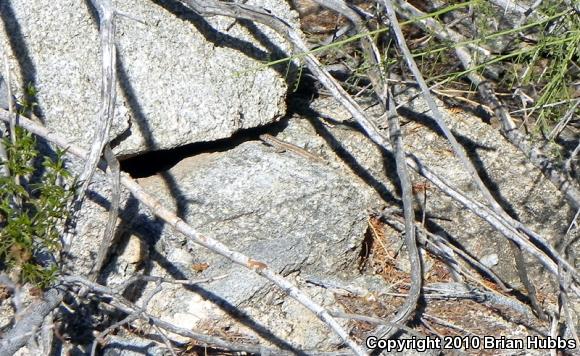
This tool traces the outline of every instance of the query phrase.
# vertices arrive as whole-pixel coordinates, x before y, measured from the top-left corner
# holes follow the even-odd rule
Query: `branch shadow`
[[[30,85],[37,87],[37,74],[36,69],[26,42],[26,37],[23,32],[10,1],[0,1],[0,17],[11,49],[18,63],[18,67],[22,81],[22,85],[20,89],[24,96],[25,102],[33,102],[34,99],[27,90],[27,86]],[[44,114],[41,107],[38,105],[33,108],[33,112],[44,124]]]
[[[386,203],[402,206],[402,201],[390,192],[388,188],[376,177],[367,169],[361,165],[353,155],[348,150],[318,118],[325,116],[300,100],[290,99],[288,118],[293,114],[297,114],[307,119],[321,137],[325,140],[327,144],[333,151],[349,168],[352,172],[360,178],[380,196]],[[381,153],[385,167],[385,173],[392,182],[398,183],[398,177],[394,172],[395,163],[394,156],[381,148]],[[357,130],[362,132],[362,129],[356,123],[352,123],[352,129]]]

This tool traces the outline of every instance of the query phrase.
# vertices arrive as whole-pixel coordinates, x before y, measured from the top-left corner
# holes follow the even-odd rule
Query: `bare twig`
[[[116,47],[114,42],[115,32],[115,12],[111,0],[90,0],[98,14],[101,45],[101,61],[102,67],[100,100],[101,104],[97,123],[91,147],[79,178],[80,184],[77,189],[75,197],[71,203],[71,216],[66,223],[69,224],[77,218],[87,190],[101,157],[103,150],[109,139],[109,133],[114,117],[114,112],[116,97]],[[63,257],[69,251],[74,233],[74,227],[64,233],[63,242]],[[110,221],[116,215],[116,211],[111,208],[109,216]],[[103,243],[108,248],[109,239],[112,234],[105,237]],[[99,271],[93,271],[93,275]]]
[[[556,138],[564,129],[568,124],[573,117],[577,114],[576,110],[580,104],[580,98],[576,98],[571,106],[564,115],[563,117],[547,136],[547,140],[552,140]],[[546,107],[547,105],[542,106]]]
[[[411,286],[408,298],[392,320],[393,323],[405,323],[417,307],[417,303],[421,292],[422,276],[421,260],[420,258],[416,240],[414,218],[414,212],[412,200],[412,185],[407,166],[398,116],[395,110],[395,104],[391,93],[388,94],[389,102],[388,123],[391,142],[394,146],[397,171],[401,187],[404,211],[405,229],[405,243],[409,257],[411,269]],[[380,338],[390,338],[393,333],[391,327],[383,327],[374,332]]]
[[[177,356],[170,341],[165,334],[162,329],[158,326],[154,324],[153,326],[154,328],[158,333],[161,337],[165,345],[173,356]]]
[[[365,25],[364,19],[343,0],[314,0],[319,4],[336,12],[346,17],[354,26],[357,32],[364,37],[361,38],[361,44],[366,58],[370,64],[368,70],[368,74],[376,94],[380,99],[384,110],[386,110],[387,88],[385,79],[386,77],[382,69],[381,57],[380,52],[372,39],[368,34],[368,30]]]
[[[116,225],[119,210],[120,196],[120,170],[118,161],[108,144],[106,144],[104,148],[104,156],[109,168],[109,173],[111,180],[111,205],[109,211],[107,223],[95,262],[92,270],[90,274],[91,280],[95,281],[104,263],[106,256],[114,235],[114,229]]]
[[[115,29],[115,12],[111,0],[90,0],[99,15],[99,25],[101,41],[102,64],[101,105],[98,123],[94,138],[82,172],[79,176],[79,181],[82,183],[79,189],[77,199],[81,202],[90,182],[101,156],[104,147],[108,140],[109,132],[114,115],[114,111],[116,95],[116,48],[114,43]]]
[[[473,286],[468,286],[457,283],[434,283],[424,287],[426,294],[430,294],[432,291],[436,291],[450,298],[467,298],[476,300],[480,303],[488,305],[492,307],[504,307],[514,311],[524,316],[529,319],[533,319],[534,317],[529,308],[520,302],[512,298],[509,298],[494,291],[480,289]]]
[[[515,146],[526,155],[532,164],[539,168],[542,172],[566,197],[571,206],[575,209],[580,209],[580,191],[576,185],[566,177],[566,175],[560,172],[555,164],[550,161],[547,154],[544,153],[541,148],[536,146],[522,133],[518,130],[505,106],[501,104],[499,100],[488,82],[475,72],[471,72],[468,76],[471,81],[477,86],[479,92],[482,97],[494,111],[496,115],[502,124],[502,134]],[[461,53],[461,48],[457,48],[455,53]]]
[[[54,330],[55,325],[53,321],[53,317],[55,312],[54,310],[48,314],[44,320],[40,329],[39,332],[33,332],[31,336],[28,341],[27,346],[29,352],[33,354],[40,355],[46,355],[50,354],[54,334]]]

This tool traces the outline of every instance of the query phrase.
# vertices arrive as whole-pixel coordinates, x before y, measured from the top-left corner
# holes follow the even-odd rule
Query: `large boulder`
[[[129,0],[115,3],[116,9],[133,17],[116,16],[115,40],[118,51],[117,61],[118,79],[116,114],[110,137],[116,145],[115,150],[119,156],[135,155],[146,151],[171,148],[190,143],[228,137],[236,131],[267,124],[285,113],[286,80],[291,80],[293,72],[284,65],[275,69],[261,64],[288,52],[289,46],[265,27],[244,27],[230,18],[221,17],[203,18],[184,7],[173,3]],[[70,0],[1,2],[0,13],[4,26],[0,29],[0,41],[8,45],[14,87],[16,81],[23,92],[29,84],[36,88],[37,113],[49,128],[59,132],[78,145],[88,147],[92,141],[95,125],[100,119],[98,115],[101,85],[101,57],[97,15],[88,2]],[[257,0],[248,3],[264,7],[290,23],[296,24],[295,12],[291,11],[286,3],[272,0]]]

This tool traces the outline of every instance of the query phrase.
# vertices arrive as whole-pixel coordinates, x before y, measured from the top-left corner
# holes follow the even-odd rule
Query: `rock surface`
[[[203,235],[211,236],[230,247],[268,265],[285,276],[305,273],[327,277],[337,273],[354,271],[366,225],[366,201],[342,174],[321,163],[311,162],[290,152],[279,153],[259,142],[247,142],[225,153],[205,154],[186,159],[167,172],[149,178],[139,179],[139,184],[180,215]],[[181,326],[191,328],[201,321],[216,318],[216,303],[229,312],[227,305],[243,308],[257,322],[264,320],[269,327],[274,320],[288,320],[263,302],[267,295],[273,293],[271,283],[242,266],[234,265],[225,258],[211,253],[174,232],[170,227],[157,222],[146,212],[135,220],[136,233],[155,247],[156,258],[145,268],[149,273],[167,275],[179,279],[196,279],[227,274],[225,278],[196,288],[188,292],[179,287],[166,289],[152,300],[150,306],[158,315],[167,315]],[[302,335],[298,342],[308,349],[323,344],[328,332],[324,326],[311,326],[317,317],[310,314],[308,326],[311,331],[310,340]],[[302,320],[295,320],[281,330],[298,330]],[[264,309],[268,310],[266,319],[258,313],[252,314],[249,309]],[[292,331],[285,334],[286,340],[296,340]],[[201,272],[194,270],[199,264],[208,267]],[[279,302],[274,304],[283,304],[286,297],[278,296]],[[274,333],[277,328],[266,327]],[[199,296],[210,301],[204,303]],[[309,314],[304,311],[299,315]]]
[[[438,106],[443,109],[444,119],[478,170],[482,178],[504,209],[557,246],[574,214],[559,191],[548,181],[544,179],[542,173],[527,161],[524,155],[505,140],[498,131],[486,124],[479,118],[466,112],[446,110],[440,101]],[[313,103],[312,107],[322,115],[332,120],[332,125],[322,125],[313,117],[308,118],[314,125],[317,134],[323,137],[329,145],[324,151],[326,156],[347,163],[360,179],[370,186],[376,203],[401,204],[396,194],[395,167],[393,162],[349,124],[350,115],[328,98]],[[431,230],[443,231],[478,259],[491,254],[498,254],[498,263],[491,268],[507,281],[521,287],[506,238],[485,222],[439,191],[436,187],[427,188],[427,213],[444,218],[431,221]],[[412,90],[398,99],[402,103],[407,102],[399,112],[402,116],[405,148],[416,155],[441,177],[470,196],[482,201],[482,197],[457,159],[445,139],[433,128],[435,124],[429,117],[429,109],[422,99],[408,100],[417,93]],[[290,123],[284,134],[292,135],[292,131],[303,131],[307,124],[301,119]],[[538,267],[535,273],[536,283],[547,288],[546,292],[550,293],[549,282]],[[414,194],[415,210],[424,198],[422,194]],[[426,183],[425,179],[413,173],[413,183]],[[538,266],[535,260],[531,265]]]
[[[114,3],[118,10],[129,14],[144,23],[120,16],[116,19],[117,67],[119,78],[116,113],[110,137],[116,144],[115,152],[120,156],[133,155],[151,150],[166,149],[194,142],[207,141],[228,137],[239,130],[264,125],[283,115],[285,110],[286,79],[293,74],[281,69],[279,73],[258,63],[268,61],[269,54],[278,55],[289,48],[270,31],[259,26],[251,30],[234,23],[233,19],[214,17],[206,21],[185,8],[167,3],[131,0]],[[18,82],[21,92],[30,84],[38,91],[36,112],[50,129],[57,131],[82,147],[88,147],[92,141],[95,124],[98,120],[101,80],[100,41],[95,13],[88,2],[65,0],[47,2],[30,0],[0,3],[0,14],[5,25],[0,29],[0,40],[8,45],[14,88]],[[292,24],[298,20],[285,2],[261,0],[248,2],[263,6]]]

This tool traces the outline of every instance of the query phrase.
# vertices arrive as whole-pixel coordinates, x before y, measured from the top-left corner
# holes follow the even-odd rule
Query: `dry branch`
[[[102,77],[101,90],[101,107],[99,111],[99,117],[93,141],[82,172],[79,176],[79,180],[82,184],[79,189],[77,199],[81,202],[83,198],[99,161],[104,147],[107,142],[110,129],[114,115],[116,84],[116,48],[114,43],[115,29],[115,12],[111,0],[91,0],[92,4],[98,13],[101,42]]]
[[[114,230],[117,222],[120,200],[120,168],[119,163],[112,150],[109,144],[106,144],[104,148],[104,156],[108,166],[111,180],[111,206],[109,210],[108,218],[103,236],[93,268],[90,274],[91,280],[95,281],[105,261],[106,256],[114,235]]]
[[[82,171],[79,176],[80,185],[77,189],[75,198],[71,205],[72,221],[79,215],[86,192],[99,162],[102,153],[109,140],[109,133],[114,117],[114,112],[116,97],[116,47],[114,42],[115,36],[115,11],[111,0],[90,0],[99,17],[99,28],[101,43],[101,60],[102,64],[100,100],[101,104],[93,140]],[[113,234],[111,227],[115,223],[118,207],[113,206],[109,212],[109,221],[102,244],[105,245],[105,251],[99,251],[99,260],[101,264]],[[111,152],[108,160],[112,171],[113,187],[113,204],[119,199],[114,195],[119,193],[117,189],[118,185],[115,173],[115,159]],[[63,240],[63,256],[66,256],[72,242],[73,228],[65,233]],[[101,266],[95,266],[93,273],[94,279]]]
[[[5,333],[0,341],[0,355],[12,355],[26,344],[31,337],[39,330],[46,316],[60,305],[64,297],[64,290],[58,286],[48,290],[44,295],[42,299],[34,302],[23,311],[21,317],[9,331]]]
[[[404,215],[405,233],[404,237],[411,267],[411,286],[408,297],[403,305],[392,320],[393,323],[402,323],[407,321],[415,310],[421,291],[422,281],[423,277],[422,273],[421,262],[417,246],[412,193],[412,185],[410,175],[408,170],[398,115],[396,111],[392,94],[389,90],[388,98],[389,102],[388,107],[388,122],[390,138],[392,144],[395,152],[396,168],[400,183],[402,195]],[[374,332],[380,338],[390,338],[393,334],[393,329],[389,326],[383,326]]]

